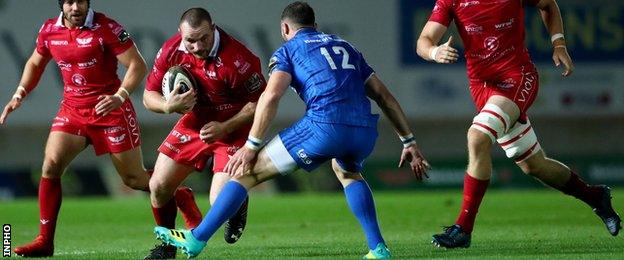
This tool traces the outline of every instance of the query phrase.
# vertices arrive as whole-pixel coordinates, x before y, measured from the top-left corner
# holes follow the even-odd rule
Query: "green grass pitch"
[[[382,231],[395,258],[474,258],[575,259],[579,258],[608,259],[624,259],[624,234],[612,238],[602,224],[589,208],[578,201],[551,190],[540,189],[509,191],[491,190],[484,199],[473,235],[472,248],[449,250],[433,247],[430,243],[431,234],[441,231],[441,226],[453,223],[461,203],[461,190],[404,192],[397,193],[375,192],[375,197]],[[360,259],[367,251],[364,237],[355,219],[351,214],[341,193],[329,194],[263,195],[252,194],[247,229],[238,244],[231,245],[224,243],[222,230],[218,231],[198,258],[241,259],[259,258],[266,259],[303,258]],[[55,259],[141,259],[156,242],[152,231],[154,226],[147,196],[129,199],[85,198],[64,198],[56,236]],[[0,203],[0,222],[12,224],[12,247],[30,241],[38,231],[38,209],[36,200],[20,200]],[[613,192],[615,209],[624,214],[624,190],[620,189]],[[207,194],[196,195],[203,212],[207,209]],[[179,251],[178,258],[184,258]]]

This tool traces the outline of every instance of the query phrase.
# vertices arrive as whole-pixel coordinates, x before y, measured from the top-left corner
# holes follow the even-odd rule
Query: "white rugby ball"
[[[181,85],[178,94],[184,93],[195,87],[195,83],[194,79],[186,69],[180,66],[171,66],[165,74],[162,81],[162,94],[167,101],[171,96],[173,91],[177,85]]]

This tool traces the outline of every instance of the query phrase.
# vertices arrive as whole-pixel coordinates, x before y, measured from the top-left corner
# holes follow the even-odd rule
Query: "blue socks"
[[[380,231],[376,216],[375,205],[370,188],[364,180],[359,180],[348,185],[344,190],[346,198],[351,210],[360,223],[364,231],[370,250],[375,249],[378,243],[385,243]]]
[[[247,197],[247,190],[240,183],[233,181],[228,181],[225,185],[212,206],[198,226],[191,231],[195,238],[201,241],[207,242],[210,238],[218,229],[221,225],[235,214]]]

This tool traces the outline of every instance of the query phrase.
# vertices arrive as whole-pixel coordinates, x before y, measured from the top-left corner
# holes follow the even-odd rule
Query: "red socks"
[[[472,177],[466,172],[464,180],[463,201],[460,213],[457,220],[456,219],[456,224],[460,225],[463,231],[467,233],[471,233],[472,232],[475,220],[480,204],[489,184],[489,180],[479,180]]]
[[[570,178],[563,187],[557,188],[562,192],[566,194],[574,197],[584,202],[592,207],[595,207],[595,204],[601,199],[602,190],[595,186],[589,185],[582,180],[580,178],[575,172],[571,172]]]
[[[152,207],[153,214],[157,225],[160,226],[171,229],[175,228],[175,222],[177,211],[176,203],[173,198],[168,202],[163,207],[159,208]]]
[[[44,237],[47,242],[52,243],[54,239],[55,229],[62,200],[62,191],[60,178],[52,179],[41,177],[38,194],[40,213],[40,234]]]

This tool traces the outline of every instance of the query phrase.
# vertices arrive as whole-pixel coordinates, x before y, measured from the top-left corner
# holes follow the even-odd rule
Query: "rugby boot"
[[[386,259],[391,258],[391,254],[387,246],[383,243],[378,243],[375,249],[369,250],[368,254],[367,254],[362,258],[365,259]]]
[[[151,249],[149,254],[143,258],[144,260],[161,259],[175,259],[176,255],[177,248],[174,246],[168,245],[164,243],[157,245],[152,249]]]
[[[224,227],[224,238],[227,243],[232,244],[237,242],[240,238],[246,226],[247,218],[248,206],[249,198],[248,196],[239,209],[232,218],[225,222]]]
[[[188,258],[192,258],[197,256],[203,249],[206,245],[206,242],[200,241],[195,238],[190,230],[184,230],[170,229],[163,227],[157,226],[159,227],[155,227],[154,232],[157,238],[165,243],[176,247],[182,250],[183,253],[187,255]]]
[[[188,230],[194,228],[200,224],[202,220],[202,214],[197,205],[194,197],[192,189],[188,187],[179,187],[174,194],[174,198],[177,206],[184,220],[185,226]]]
[[[38,235],[31,243],[20,246],[14,249],[15,254],[25,257],[49,257],[53,256],[54,246],[52,241],[47,241],[42,235]]]
[[[604,185],[598,185],[598,188],[602,189],[602,194],[600,200],[596,202],[596,205],[593,205],[593,210],[595,214],[599,216],[604,223],[609,233],[613,236],[617,236],[621,228],[621,218],[614,210],[611,203],[611,190],[608,186]]]
[[[461,226],[454,224],[456,225],[449,226],[444,228],[444,232],[439,234],[432,235],[432,243],[438,247],[451,248],[459,248],[457,247],[467,248],[470,246],[471,240],[471,235],[467,233],[462,230]]]

